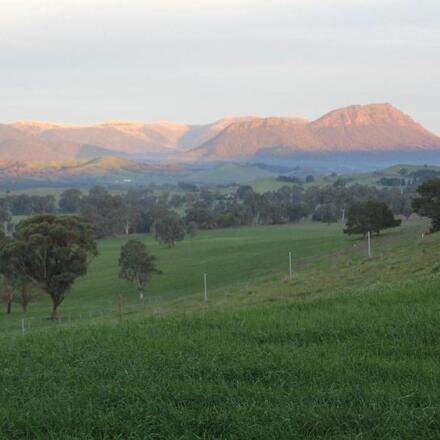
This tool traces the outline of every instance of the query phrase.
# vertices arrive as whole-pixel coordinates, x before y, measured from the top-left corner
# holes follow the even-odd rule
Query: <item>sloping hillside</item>
[[[179,173],[183,170],[180,166],[170,164],[166,165],[162,164],[141,162],[117,157],[106,156],[92,159],[82,159],[66,161],[37,162],[21,161],[0,161],[0,180],[5,186],[12,182],[24,183],[28,181],[34,186],[39,182],[49,182],[60,183],[71,180],[90,180],[91,183],[99,181],[101,179],[107,179],[108,183],[116,182],[118,178],[124,177],[128,178],[132,177],[147,178],[150,173],[161,172],[168,174],[172,177],[175,173]]]
[[[242,116],[236,117],[232,116],[223,118],[213,123],[205,125],[194,125],[178,140],[178,146],[183,149],[189,149],[201,145],[214,137],[224,129],[230,125],[237,122],[243,122],[253,120],[259,118],[256,116]]]
[[[81,146],[75,143],[65,139],[61,141],[53,142],[42,139],[31,133],[4,124],[0,124],[0,160],[8,160],[12,161],[23,160],[30,161],[53,160],[64,160],[67,158],[73,158],[77,156],[81,150]]]
[[[375,242],[376,255],[369,261],[360,249],[334,251],[327,255],[302,261],[297,265],[293,281],[277,277],[268,282],[254,282],[236,291],[228,288],[204,305],[199,291],[185,309],[183,302],[168,303],[174,313],[155,304],[128,310],[121,322],[114,313],[107,319],[99,318],[54,324],[46,329],[27,329],[28,334],[2,334],[0,348],[0,436],[7,439],[36,438],[225,438],[238,439],[299,438],[322,439],[358,438],[373,439],[437,439],[440,428],[439,314],[440,310],[438,264],[435,259],[440,243],[435,235],[421,240],[416,226],[385,234]],[[319,275],[305,291],[301,286],[303,279]],[[94,286],[102,296],[102,284]],[[89,288],[87,299],[95,300]]]

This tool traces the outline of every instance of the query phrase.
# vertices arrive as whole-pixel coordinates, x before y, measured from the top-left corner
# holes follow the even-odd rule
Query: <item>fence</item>
[[[7,331],[0,333],[0,336],[9,335],[25,335],[37,329],[61,328],[63,326],[86,322],[89,323],[101,322],[107,320],[116,320],[120,321],[132,313],[148,311],[150,315],[160,314],[166,304],[163,299],[171,295],[164,294],[161,296],[146,296],[144,302],[135,304],[125,304],[121,296],[108,302],[102,303],[100,309],[67,311],[62,311],[55,322],[50,320],[48,316],[34,316],[30,317],[24,316],[9,323]],[[201,286],[199,300],[200,303],[208,304],[208,283],[209,281],[207,272],[201,275]],[[294,255],[290,251],[287,256],[287,276],[291,281],[294,277],[294,273],[292,260]],[[368,255],[370,259],[372,255],[371,248],[371,237],[368,233],[367,242]],[[297,262],[297,268],[306,264],[308,259],[313,257],[306,257]],[[188,301],[189,297],[184,297],[182,301]],[[192,294],[191,299],[196,297]]]

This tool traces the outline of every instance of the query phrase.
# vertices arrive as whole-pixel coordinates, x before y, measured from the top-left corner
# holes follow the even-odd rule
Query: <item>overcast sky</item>
[[[440,135],[440,0],[143,0],[0,0],[0,121],[5,122],[21,119],[32,119],[84,123],[92,123],[115,119],[151,121],[166,120],[193,123],[205,123],[227,115],[251,114],[304,116],[313,119],[332,109],[352,104],[391,102]]]

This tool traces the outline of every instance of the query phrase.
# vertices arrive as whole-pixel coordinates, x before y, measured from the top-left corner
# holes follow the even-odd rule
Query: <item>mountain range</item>
[[[40,162],[73,160],[112,156],[120,156],[128,159],[147,160],[152,159],[179,162],[262,160],[266,157],[279,158],[313,156],[322,158],[330,155],[371,154],[409,153],[418,155],[440,153],[440,137],[430,132],[406,114],[389,104],[355,105],[332,111],[313,121],[297,117],[270,117],[266,118],[253,116],[227,117],[207,125],[191,125],[168,122],[147,123],[139,122],[115,121],[94,125],[79,125],[32,121],[20,121],[8,124],[0,124],[0,161],[36,161]]]
[[[213,123],[204,125],[189,125],[167,122],[148,123],[124,121],[114,121],[93,125],[78,125],[36,121],[19,121],[9,124],[0,124],[0,160],[39,161],[67,160],[111,156],[120,156],[143,159],[156,158],[162,159],[178,152],[182,152],[205,143],[231,124],[254,119],[254,117],[227,117]]]

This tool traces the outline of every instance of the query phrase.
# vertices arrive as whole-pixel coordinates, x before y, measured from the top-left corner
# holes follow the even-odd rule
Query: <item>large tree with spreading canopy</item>
[[[58,307],[64,299],[65,295],[78,277],[86,273],[91,258],[97,254],[94,229],[89,222],[78,216],[38,215],[22,221],[19,225],[15,236],[3,240],[0,249],[0,265],[7,271],[5,275],[29,281],[49,295],[52,301],[51,319],[56,321]]]

